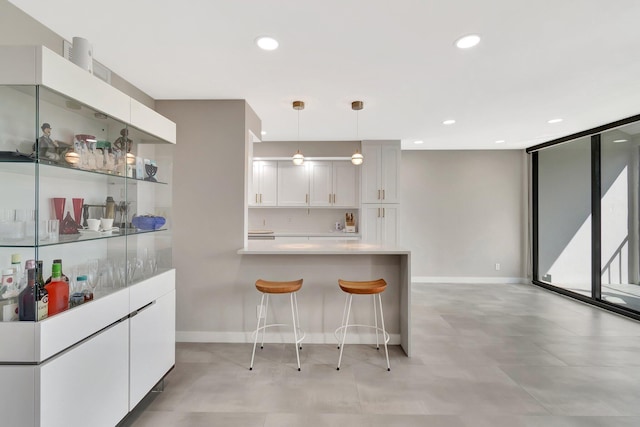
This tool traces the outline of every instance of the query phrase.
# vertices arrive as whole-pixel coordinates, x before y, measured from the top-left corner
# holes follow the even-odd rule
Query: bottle
[[[18,320],[17,314],[19,291],[16,285],[14,269],[10,268],[2,271],[2,275],[0,281],[0,321],[13,321]]]
[[[26,283],[22,283],[24,279],[24,275],[22,269],[21,262],[21,258],[20,254],[11,254],[11,266],[14,270],[14,283],[16,288],[20,290],[23,288]]]
[[[105,203],[105,218],[115,219],[115,216],[116,204],[113,198],[114,197],[108,196]]]
[[[52,266],[52,275],[51,282],[44,287],[48,292],[49,296],[48,307],[48,315],[49,317],[64,311],[68,309],[69,305],[69,284],[62,279],[61,274],[61,263],[54,263]]]
[[[18,305],[19,321],[35,321],[36,316],[35,297],[35,292],[34,288],[35,282],[35,269],[29,269],[27,272],[27,284],[26,286],[19,295],[18,300]]]
[[[37,261],[37,276],[34,290],[36,302],[36,319],[39,321],[44,319],[48,317],[48,292],[45,286],[42,273],[43,271],[43,261]]]
[[[94,297],[93,293],[89,287],[88,284],[86,275],[82,275],[77,277],[77,283],[81,293],[82,293],[84,302],[92,301]]]
[[[62,272],[62,260],[60,259],[54,259],[53,262],[53,264],[58,264],[60,265],[60,269],[62,280],[66,282],[67,283],[69,283],[69,278],[65,275]],[[49,284],[52,280],[52,276],[51,276],[46,280],[45,284]]]

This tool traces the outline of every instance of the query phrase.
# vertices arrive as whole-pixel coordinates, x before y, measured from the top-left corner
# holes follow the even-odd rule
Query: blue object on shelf
[[[159,216],[134,216],[132,220],[132,224],[137,228],[143,230],[156,230],[162,227],[166,222],[166,218]]]

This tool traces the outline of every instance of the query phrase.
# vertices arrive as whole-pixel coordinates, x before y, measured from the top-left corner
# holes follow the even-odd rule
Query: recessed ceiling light
[[[556,118],[554,119],[548,120],[549,125],[550,124],[553,124],[558,123],[563,121],[563,119],[561,118]]]
[[[263,135],[263,136],[267,134],[267,132],[263,130],[261,131],[261,135]]]
[[[414,144],[422,144],[425,142],[422,140],[418,140],[414,141]]]
[[[452,119],[448,119],[441,122],[445,125],[451,125],[455,123],[456,123],[456,121]]]
[[[495,142],[496,144],[500,144],[505,143],[505,140],[496,140]]]
[[[256,43],[261,49],[270,51],[278,48],[279,44],[277,40],[271,37],[265,36],[261,36],[256,39]]]
[[[455,43],[456,46],[461,49],[467,49],[475,46],[480,42],[480,38],[478,35],[474,34],[470,34],[462,37],[458,39]]]
[[[626,139],[618,139],[613,141],[615,143],[621,143],[629,141]]]

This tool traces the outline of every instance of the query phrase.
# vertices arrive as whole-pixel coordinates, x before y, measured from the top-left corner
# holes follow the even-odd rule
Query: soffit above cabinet
[[[94,109],[102,112],[113,118],[132,125],[138,129],[171,143],[176,143],[176,125],[153,110],[94,76],[52,51],[43,46],[0,46],[0,61],[3,65],[0,69],[0,81],[6,85],[41,85],[72,98],[82,104],[89,105]]]

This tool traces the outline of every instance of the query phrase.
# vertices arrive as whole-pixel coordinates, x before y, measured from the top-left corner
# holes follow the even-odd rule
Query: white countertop
[[[344,254],[361,255],[397,255],[410,254],[410,251],[396,246],[383,245],[372,243],[366,243],[355,240],[341,240],[315,241],[288,243],[278,243],[277,240],[257,240],[253,241],[249,241],[247,247],[238,250],[237,253],[248,255],[254,254],[277,255],[339,255]]]

